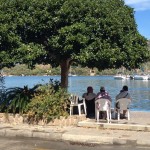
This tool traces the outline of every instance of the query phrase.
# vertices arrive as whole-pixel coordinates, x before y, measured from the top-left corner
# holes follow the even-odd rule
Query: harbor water
[[[77,94],[81,97],[83,93],[86,92],[86,88],[89,86],[92,86],[94,90],[95,93],[98,93],[100,89],[101,86],[104,86],[107,92],[108,92],[112,99],[112,104],[114,104],[115,98],[124,85],[126,85],[129,87],[129,91],[132,97],[131,110],[140,111],[150,111],[150,80],[132,80],[128,79],[124,80],[116,80],[112,77],[114,76],[73,76],[69,77],[69,85],[68,90],[70,93]],[[48,83],[50,79],[59,80],[60,82],[60,76],[11,76],[9,77],[5,77],[5,85],[6,89],[12,87],[22,87],[26,85],[30,88],[37,84],[43,84]]]

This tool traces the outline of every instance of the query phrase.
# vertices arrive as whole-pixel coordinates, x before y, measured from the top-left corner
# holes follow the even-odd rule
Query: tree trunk
[[[61,71],[61,86],[62,88],[66,88],[67,90],[68,86],[68,76],[70,65],[70,59],[65,59],[67,60],[62,60],[61,65],[60,63]]]

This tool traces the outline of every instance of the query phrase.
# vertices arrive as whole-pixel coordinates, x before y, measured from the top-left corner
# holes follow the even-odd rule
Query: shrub
[[[40,120],[42,120],[47,123],[48,122],[56,118],[58,118],[61,116],[68,116],[68,109],[69,99],[69,95],[65,89],[60,88],[60,84],[58,81],[54,81],[50,80],[50,83],[39,87],[38,90],[38,91],[34,96],[31,101],[28,105],[26,110],[28,118],[29,123],[33,121],[36,122],[37,122]]]
[[[1,112],[18,113],[22,113],[20,114],[26,113],[28,118],[28,121],[31,122],[31,121],[38,122],[39,120],[43,120],[46,122],[48,122],[52,120],[61,116],[68,116],[69,97],[69,95],[66,90],[61,88],[60,86],[60,82],[58,81],[54,81],[51,78],[49,83],[44,85],[37,85],[32,88],[28,88],[28,86],[24,86],[23,88],[18,87],[12,88],[7,89],[6,94],[5,92],[5,97],[4,101],[1,102],[0,109]]]
[[[29,89],[28,86],[24,86],[23,88],[17,87],[12,88],[8,88],[5,93],[5,98],[2,102],[0,107],[0,111],[3,112],[16,113],[24,113],[25,110],[27,105],[30,101],[32,97],[33,97],[35,92],[39,85],[38,85],[34,86],[35,87]]]

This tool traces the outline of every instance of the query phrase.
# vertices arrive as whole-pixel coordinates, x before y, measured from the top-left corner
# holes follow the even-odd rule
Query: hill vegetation
[[[14,75],[19,76],[28,76],[35,75],[39,76],[52,75],[60,75],[61,71],[60,67],[52,68],[51,65],[36,65],[34,69],[29,69],[27,65],[23,64],[19,65],[19,64],[14,67],[10,68],[4,67],[3,70],[3,74],[6,76]],[[116,72],[126,72],[126,74],[132,74],[134,72],[140,72],[140,68],[138,69],[132,70],[128,70],[123,67],[119,69],[105,69],[101,71],[100,71],[96,68],[91,69],[87,67],[76,66],[72,66],[70,72],[71,75],[86,76],[92,75],[90,76],[97,75],[114,75],[118,73]],[[142,70],[147,71],[145,72],[150,73],[150,62],[146,63],[143,63],[145,64],[141,65]]]
[[[9,67],[4,67],[3,70],[3,74],[7,76],[12,75],[22,76],[22,75],[26,76],[31,75],[60,75],[61,73],[61,68],[59,67],[52,67],[50,64],[46,65],[35,65],[35,68],[31,69],[25,64],[18,64],[14,67],[8,68]],[[128,70],[124,68],[116,69],[105,69],[100,71],[96,68],[91,69],[87,67],[82,67],[79,65],[72,65],[70,71],[71,74],[82,75],[86,76],[91,75],[113,75],[120,71],[124,70],[126,73],[127,74],[133,74],[131,73],[140,71],[140,68],[139,68],[135,70]],[[150,73],[150,62],[148,62],[141,65],[142,70],[147,71],[145,72]],[[148,50],[150,50],[150,40],[148,40]]]
[[[59,67],[52,67],[50,64],[46,65],[35,65],[35,68],[31,69],[26,65],[24,64],[18,64],[14,67],[8,68],[9,67],[4,67],[3,70],[3,74],[7,76],[12,75],[22,76],[23,74],[24,76],[31,75],[60,75],[61,73],[61,68]],[[135,70],[130,70],[130,71],[124,68],[116,69],[105,69],[101,71],[100,71],[96,68],[91,69],[87,67],[82,67],[79,65],[72,65],[70,70],[70,74],[82,75],[86,76],[91,75],[113,75],[120,71],[124,70],[126,73],[127,74],[133,74],[131,73],[140,71],[140,68]],[[148,62],[141,65],[141,68],[148,73],[150,73],[150,62]],[[148,50],[150,50],[150,40],[147,41],[148,46]]]

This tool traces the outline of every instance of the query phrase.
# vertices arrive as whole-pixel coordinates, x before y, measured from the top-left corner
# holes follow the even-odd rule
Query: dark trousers
[[[95,114],[95,99],[91,99],[93,100],[85,100],[87,109],[87,117],[93,116],[94,118]]]

